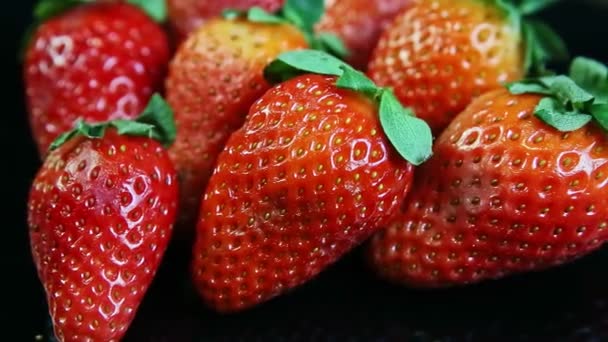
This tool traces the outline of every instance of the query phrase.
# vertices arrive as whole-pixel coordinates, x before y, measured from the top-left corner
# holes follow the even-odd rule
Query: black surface
[[[167,261],[145,299],[125,341],[500,341],[608,341],[608,278],[605,269],[608,259],[608,251],[602,250],[569,265],[541,273],[529,274],[461,289],[437,291],[414,291],[389,285],[373,277],[360,260],[359,251],[355,251],[313,281],[287,295],[242,314],[223,316],[207,311],[190,289],[183,269],[187,261],[179,252],[183,249],[175,246],[167,256]],[[6,120],[2,125],[3,153],[1,190],[3,194],[2,219],[0,284],[2,289],[0,327],[4,338],[11,329],[16,335],[10,341],[33,341],[36,335],[48,333],[48,321],[43,293],[32,263],[25,221],[26,198],[31,180],[39,164],[28,128],[23,105],[23,91],[20,75],[21,71],[15,57],[21,33],[29,23],[33,0],[16,2],[10,1],[2,8],[3,63],[3,116]],[[587,7],[577,0],[572,0],[545,12],[544,16],[567,40],[573,54],[581,54],[608,62],[608,48],[606,44],[608,11]]]

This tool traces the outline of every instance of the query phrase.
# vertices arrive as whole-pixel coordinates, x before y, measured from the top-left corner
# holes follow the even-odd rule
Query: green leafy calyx
[[[140,8],[149,16],[154,20],[159,23],[163,23],[167,20],[168,14],[167,6],[165,0],[127,0],[127,2]]]
[[[121,135],[139,136],[151,138],[159,141],[163,146],[168,147],[174,142],[176,135],[176,129],[173,112],[171,108],[163,99],[160,95],[156,94],[151,97],[147,106],[139,116],[133,120],[127,120],[121,119],[98,123],[88,123],[82,120],[78,121],[73,129],[60,135],[50,146],[50,150],[56,149],[68,141],[77,136],[84,136],[88,138],[102,138],[108,128],[114,128]]]
[[[608,130],[608,68],[599,62],[585,57],[577,57],[571,62],[569,75],[553,75],[527,79],[506,85],[510,92],[514,94],[523,94],[528,93],[544,95],[535,109],[535,115],[549,125],[563,132],[567,132],[579,129],[593,120],[606,130]]]
[[[93,2],[92,0],[40,0],[37,4],[34,9],[34,17],[37,21],[42,22],[62,13],[71,8],[80,5]]]
[[[249,21],[267,24],[288,24],[297,27],[305,36],[311,49],[315,49],[327,52],[339,58],[344,58],[348,56],[349,52],[345,45],[339,37],[330,33],[315,34],[315,24],[319,21],[323,14],[325,6],[324,0],[286,0],[284,5],[280,10],[275,13],[270,13],[259,7],[255,6],[245,11],[232,9],[228,9],[223,12],[223,17],[230,20],[241,18],[245,18]]]
[[[365,75],[342,61],[324,52],[315,50],[300,50],[283,53],[266,67],[264,73],[267,80],[273,83],[279,83],[300,75],[310,73],[337,76],[336,87],[351,90],[365,95],[377,103],[380,123],[387,138],[402,157],[413,165],[420,165],[431,157],[433,139],[431,130],[426,122],[416,117],[412,111],[403,107],[390,89],[379,87]]]
[[[540,75],[547,74],[547,64],[551,62],[562,62],[568,60],[569,54],[566,44],[556,32],[552,30],[549,26],[541,21],[529,19],[522,22],[522,32],[525,43],[525,52],[524,69],[527,75]]]
[[[549,26],[543,22],[532,17],[532,16],[546,8],[556,3],[561,0],[481,0],[500,9],[508,18],[511,23],[520,33],[525,48],[524,61],[524,69],[526,74],[533,76],[546,75],[548,72],[546,65],[553,62],[563,62],[568,60],[569,54],[566,44],[558,34]]]
[[[96,2],[93,0],[40,0],[34,9],[34,17],[38,22],[42,22],[62,13],[73,7],[84,4]],[[165,0],[126,0],[126,2],[139,7],[147,14],[156,21],[161,23],[165,21],[167,17],[167,10]]]
[[[518,0],[514,1],[518,9],[522,14],[527,15],[531,15],[539,12],[562,0]]]

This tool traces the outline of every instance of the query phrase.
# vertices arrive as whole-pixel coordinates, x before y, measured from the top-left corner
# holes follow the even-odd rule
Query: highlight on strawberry
[[[220,312],[237,312],[256,306],[285,293],[314,278],[318,274],[394,219],[409,191],[415,167],[425,162],[432,153],[431,131],[426,123],[401,106],[390,90],[378,87],[362,73],[329,54],[313,50],[285,52],[265,68],[264,75],[274,86],[253,104],[243,126],[233,133],[219,156],[201,205],[193,256],[192,272],[195,285],[208,307]]]
[[[313,31],[314,24],[323,13],[323,0],[306,1],[290,0],[276,13],[269,13],[256,6],[247,11],[226,10],[223,17],[218,17],[208,21],[195,32],[181,45],[171,63],[166,88],[167,100],[175,112],[178,130],[177,141],[170,150],[171,157],[179,172],[181,188],[180,232],[187,238],[193,233],[200,200],[215,164],[217,156],[222,150],[230,134],[242,125],[246,114],[253,103],[271,87],[263,76],[263,68],[282,52],[310,48],[329,50],[337,54],[345,52],[339,40],[328,34],[316,36]]]
[[[457,114],[461,112],[473,99],[486,92],[527,76],[541,75],[545,70],[547,65],[553,62],[567,62],[568,52],[563,40],[543,22],[533,16],[556,0],[421,0],[407,6],[384,32],[372,56],[368,69],[369,77],[380,85],[393,88],[396,95],[403,105],[412,108],[416,115],[429,123],[435,136],[439,135]]]
[[[80,120],[73,130],[66,132],[55,140],[47,157],[32,183],[28,201],[28,221],[31,250],[39,278],[44,288],[55,335],[59,341],[117,341],[122,338],[133,320],[162,260],[172,234],[178,203],[177,175],[166,150],[175,138],[175,128],[171,110],[159,95],[153,95],[145,110],[134,120],[119,119],[100,123],[90,123]]]
[[[419,169],[404,212],[389,228],[374,236],[369,251],[372,267],[382,277],[392,282],[417,287],[439,287],[458,286],[556,267],[587,255],[604,245],[608,235],[608,68],[595,60],[579,56],[571,62],[569,75],[554,75],[531,78],[509,84],[504,88],[485,93],[459,114],[435,143],[433,157]]]
[[[88,122],[102,122],[114,119],[133,119],[143,110],[153,94],[162,88],[170,55],[167,35],[160,26],[164,19],[163,0],[135,0],[115,2],[95,2],[83,0],[40,0],[34,10],[35,23],[26,35],[22,53],[23,75],[28,116],[33,138],[36,143],[41,159],[45,158],[49,145],[61,134],[72,127],[79,117]]]

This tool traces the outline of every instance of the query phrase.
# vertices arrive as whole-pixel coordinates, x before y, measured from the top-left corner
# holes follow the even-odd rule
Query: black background
[[[464,288],[439,291],[415,291],[389,285],[377,279],[364,267],[357,249],[313,281],[280,298],[238,315],[221,316],[206,310],[189,287],[184,249],[175,245],[167,254],[166,262],[149,292],[125,340],[130,341],[444,341],[608,341],[608,278],[606,270],[608,251],[602,250],[568,265],[544,272],[524,275]],[[25,219],[27,194],[30,183],[39,165],[24,111],[21,67],[15,57],[23,31],[30,22],[33,0],[7,1],[2,8],[3,71],[0,75],[4,88],[2,95],[2,152],[0,192],[2,196],[2,225],[0,229],[0,313],[0,332],[3,340],[20,341],[33,341],[37,334],[48,335],[49,329],[43,292],[32,263]],[[573,55],[583,55],[608,62],[607,32],[608,11],[582,4],[580,0],[570,0],[544,12],[543,16],[567,41]]]

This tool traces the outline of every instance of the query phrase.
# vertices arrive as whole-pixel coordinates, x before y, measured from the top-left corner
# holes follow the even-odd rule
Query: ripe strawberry
[[[283,54],[267,68],[267,77],[283,79],[303,73],[272,88],[253,105],[244,125],[233,134],[219,157],[202,203],[194,250],[193,273],[196,286],[208,304],[221,313],[243,310],[273,298],[309,280],[367,238],[394,217],[410,187],[414,164],[422,163],[431,151],[431,134],[427,125],[404,110],[390,92],[378,88],[362,74],[335,59],[308,50]],[[391,138],[403,159],[391,145],[387,136]]]
[[[348,62],[353,66],[359,69],[366,69],[372,52],[378,42],[382,32],[386,29],[391,22],[398,13],[414,2],[411,0],[326,0],[326,12],[315,29],[319,32],[332,32],[342,39],[350,51],[348,58]]]
[[[263,78],[263,68],[282,52],[306,48],[311,39],[313,22],[322,14],[322,1],[309,2],[317,11],[312,14],[296,6],[298,2],[289,0],[285,5],[291,15],[299,15],[301,24],[297,26],[285,19],[266,13],[260,18],[260,11],[253,10],[248,13],[248,19],[239,18],[225,19],[217,18],[210,21],[190,36],[188,40],[182,45],[171,63],[166,85],[168,101],[175,112],[178,130],[177,141],[170,150],[170,154],[179,172],[181,188],[181,221],[185,227],[194,226],[202,193],[215,164],[215,160],[231,133],[241,126],[250,107],[270,86]]]
[[[464,109],[474,98],[487,91],[499,87],[504,83],[517,80],[532,70],[542,70],[543,64],[552,56],[562,58],[566,53],[562,41],[544,24],[523,18],[551,1],[526,0],[521,2],[520,7],[516,8],[508,1],[450,0],[438,0],[430,1],[420,0],[405,9],[384,32],[372,56],[368,70],[370,77],[380,85],[393,88],[403,105],[411,107],[419,117],[427,121],[437,136],[447,126],[453,117]]]
[[[608,238],[608,143],[606,136],[608,110],[608,69],[588,59],[578,58],[572,64],[571,79],[565,76],[548,77],[511,85],[506,89],[493,90],[476,99],[463,113],[459,114],[436,142],[433,157],[417,171],[417,176],[403,216],[387,229],[373,238],[370,251],[374,269],[391,281],[422,287],[436,287],[467,284],[523,272],[541,270],[571,261],[599,248]]]
[[[59,137],[34,180],[29,198],[28,217],[33,258],[46,293],[55,333],[60,341],[118,341],[124,335],[136,313],[139,305],[155,275],[172,233],[178,197],[177,176],[166,151],[152,136],[170,142],[173,129],[171,117],[161,117],[169,113],[159,98],[153,97],[150,106],[136,122],[122,120],[93,125],[81,122],[76,129]]]
[[[227,0],[219,1],[197,0],[168,0],[167,3],[171,25],[178,37],[178,41],[182,41],[191,33],[195,31],[199,28],[207,21],[221,15],[224,10],[229,9],[247,10],[255,6],[259,7],[269,12],[273,12],[279,9],[285,0]]]
[[[161,89],[169,58],[169,49],[166,35],[158,24],[140,8],[126,3],[94,3],[78,4],[74,1],[45,0],[40,3],[36,11],[37,19],[41,24],[37,26],[25,49],[23,76],[25,81],[28,110],[33,136],[43,158],[52,141],[60,134],[72,128],[78,117],[90,122],[99,122],[121,118],[125,119],[134,117],[143,110],[153,93]],[[156,1],[148,1],[149,5]]]

